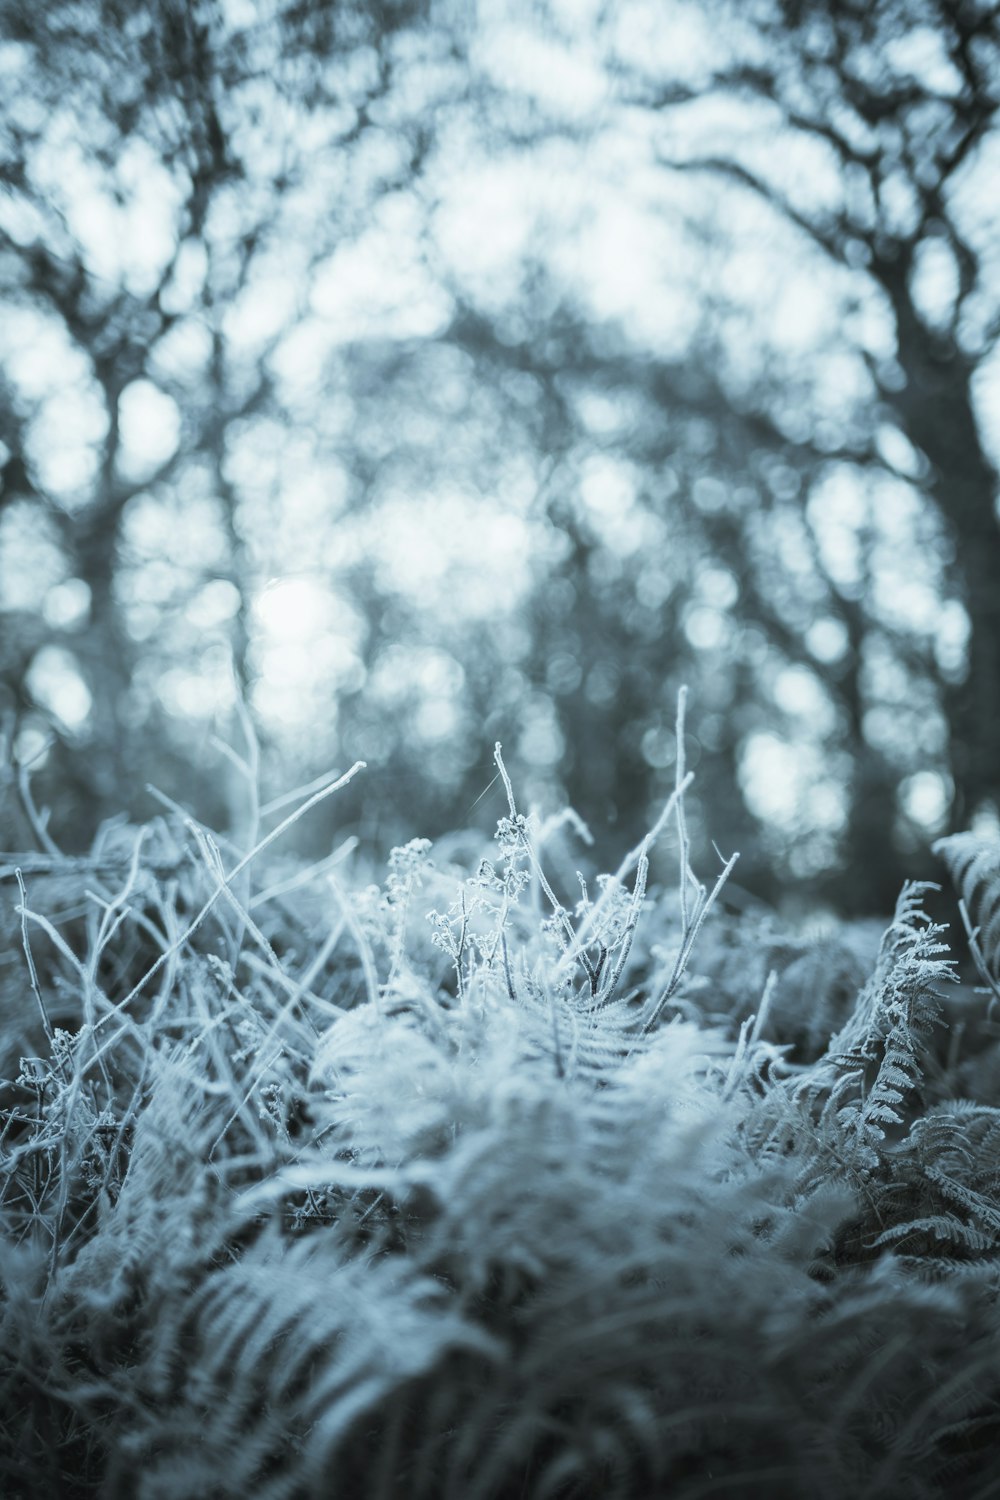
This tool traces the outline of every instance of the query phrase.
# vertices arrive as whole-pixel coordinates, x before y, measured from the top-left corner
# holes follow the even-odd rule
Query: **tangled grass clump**
[[[726,914],[721,896],[732,861],[709,891],[690,870],[682,770],[662,818],[616,873],[571,893],[546,872],[567,825],[523,816],[497,749],[508,804],[492,855],[469,872],[438,866],[426,840],[395,850],[384,885],[358,888],[343,873],[346,851],[299,873],[267,866],[277,835],[347,777],[324,787],[275,828],[232,851],[178,809],[140,829],[106,824],[88,858],[2,857],[0,918],[11,951],[0,972],[0,1195],[0,1484],[11,1500],[61,1494],[123,1500],[315,1500],[350,1494],[378,1500],[536,1500],[724,1496],[993,1496],[1000,1417],[1000,1128],[996,1026],[982,994],[955,987],[942,931],[922,914],[920,887],[906,888],[869,975],[848,940],[781,940]],[[679,849],[679,891],[651,885],[650,858],[671,827]]]

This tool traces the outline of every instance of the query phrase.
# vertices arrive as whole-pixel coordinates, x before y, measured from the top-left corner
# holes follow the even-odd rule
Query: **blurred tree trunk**
[[[92,721],[92,744],[84,758],[94,781],[94,792],[102,803],[112,803],[121,796],[128,783],[129,763],[127,716],[124,709],[132,678],[132,654],[114,590],[119,554],[117,542],[122,507],[113,503],[91,509],[74,529],[72,555],[75,574],[87,583],[90,593],[90,617],[88,627],[76,646],[93,700]]]
[[[972,382],[978,363],[961,349],[956,338],[927,331],[916,315],[908,289],[905,263],[876,264],[875,273],[890,295],[897,318],[899,360],[908,380],[892,400],[904,432],[932,464],[929,488],[949,526],[955,549],[955,579],[971,623],[967,671],[962,681],[946,683],[944,694],[950,727],[952,770],[955,786],[954,822],[964,827],[981,804],[991,802],[1000,809],[1000,530],[996,510],[1000,480],[984,452],[973,401]]]
[[[930,682],[949,722],[954,824],[964,825],[984,802],[1000,807],[1000,530],[996,506],[1000,480],[984,449],[973,392],[973,379],[1000,336],[1000,297],[981,249],[983,228],[959,201],[963,175],[1000,115],[1000,7],[943,0],[885,0],[829,6],[824,0],[775,0],[756,15],[767,50],[750,62],[726,66],[714,80],[720,97],[778,104],[788,131],[838,164],[841,197],[835,202],[810,194],[806,178],[782,175],[780,159],[745,155],[738,135],[718,154],[662,157],[675,170],[710,172],[758,195],[838,267],[854,275],[867,274],[888,299],[895,322],[895,364],[889,370],[867,357],[877,399],[861,418],[869,430],[866,466],[885,467],[878,448],[878,427],[894,423],[929,464],[929,475],[912,482],[934,501],[955,554],[944,573],[967,611],[970,627],[965,675],[940,668],[931,652],[897,634],[893,646],[919,679]],[[857,682],[843,679],[837,691],[849,714],[858,773],[848,842],[862,864],[883,837],[892,846],[892,805],[900,773],[867,742]],[[956,286],[951,307],[935,311],[920,299],[918,257],[934,241],[952,258]],[[866,629],[886,630],[871,599],[843,600],[839,614],[851,633],[853,660],[858,663]],[[663,88],[661,103],[646,83],[650,98],[665,112],[703,94]],[[812,456],[814,473],[835,454],[819,443]]]

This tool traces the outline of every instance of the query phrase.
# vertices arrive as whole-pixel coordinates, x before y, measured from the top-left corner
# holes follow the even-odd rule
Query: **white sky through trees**
[[[833,457],[808,496],[809,541],[846,594],[863,584],[886,628],[920,639],[949,672],[959,672],[969,626],[926,528],[923,459],[888,413],[880,424],[873,375],[896,360],[894,313],[864,263],[834,265],[803,229],[745,183],[694,165],[723,158],[813,215],[864,191],[818,134],[790,127],[779,102],[716,86],[727,68],[761,63],[757,6],[640,3],[580,4],[485,4],[395,37],[392,83],[368,103],[379,58],[362,45],[336,62],[337,88],[297,102],[295,73],[245,79],[224,104],[241,171],[213,192],[201,234],[184,237],[188,198],[183,166],[157,147],[158,122],[109,156],[102,150],[99,114],[42,97],[26,46],[0,46],[9,118],[28,137],[32,193],[0,193],[0,228],[16,247],[44,239],[57,259],[72,244],[101,295],[157,296],[167,320],[109,415],[103,389],[60,322],[30,297],[15,298],[0,322],[0,368],[28,415],[26,445],[37,483],[69,517],[86,507],[110,421],[116,422],[115,479],[136,488],[123,517],[117,599],[134,642],[169,642],[136,686],[185,733],[219,719],[234,694],[226,637],[241,607],[212,475],[178,459],[194,423],[211,422],[209,367],[221,358],[230,389],[266,379],[266,402],[227,426],[223,466],[247,586],[251,701],[269,738],[293,754],[308,739],[320,761],[343,695],[364,692],[386,709],[418,691],[409,731],[427,749],[462,740],[468,667],[458,643],[473,629],[503,643],[512,674],[529,651],[524,605],[563,558],[564,540],[538,502],[552,482],[551,458],[513,425],[501,429],[470,354],[443,340],[428,383],[393,389],[389,434],[371,430],[363,485],[342,455],[376,407],[378,362],[391,350],[434,349],[462,310],[489,320],[509,348],[565,305],[594,331],[612,330],[640,366],[706,361],[736,411],[773,391],[772,418],[791,444],[807,434]],[[778,662],[769,687],[783,722],[747,729],[739,769],[750,810],[773,824],[838,829],[846,808],[827,745],[831,709],[821,676],[847,649],[838,620],[818,614],[805,639],[816,667]],[[55,621],[68,640],[40,648],[28,675],[33,696],[69,732],[85,740],[92,703],[71,633],[87,616],[86,582],[67,572],[56,531],[16,496],[0,521],[0,605]],[[646,475],[614,444],[635,419],[624,398],[566,389],[582,439],[570,462],[575,503],[604,550],[609,579],[620,564],[646,600],[669,586],[634,560],[672,542],[641,501]],[[1000,137],[988,132],[950,186],[950,207],[978,254],[982,280],[967,317],[970,344],[995,319],[1000,301]],[[740,592],[733,573],[706,559],[683,620],[687,650],[725,652]],[[946,98],[960,87],[935,30],[918,24],[891,41],[893,73]],[[943,235],[928,234],[913,267],[913,297],[929,323],[947,319],[958,294],[956,261]],[[948,777],[934,751],[900,779],[900,802],[913,823],[933,832],[947,808]],[[524,690],[521,753],[544,777],[565,752],[564,738],[543,699]],[[371,607],[354,583],[359,570],[421,630],[366,659]],[[984,354],[974,388],[984,447],[1000,459],[1000,360]],[[874,429],[880,470],[838,460],[862,413]],[[539,394],[531,371],[505,376],[504,401],[531,409]],[[231,0],[222,8],[234,32],[262,25],[263,8]],[[904,180],[886,185],[884,211],[904,222],[913,209]],[[788,532],[777,561],[790,577],[805,568],[801,541]],[[893,664],[871,651],[874,696],[891,696]],[[719,507],[708,463],[695,502],[707,516]],[[655,767],[659,729],[649,728],[642,752]],[[23,754],[42,744],[42,725],[23,732]],[[428,458],[401,462],[391,439]],[[228,247],[253,242],[240,268]]]

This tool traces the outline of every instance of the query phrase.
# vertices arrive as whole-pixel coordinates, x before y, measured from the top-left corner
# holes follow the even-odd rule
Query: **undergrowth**
[[[172,804],[143,828],[106,823],[87,858],[63,858],[36,816],[39,851],[0,858],[0,1196],[0,1490],[12,1500],[62,1494],[116,1500],[325,1500],[466,1500],[743,1495],[830,1497],[1000,1495],[994,1464],[1000,1432],[1000,1055],[997,1029],[1000,850],[960,837],[941,846],[958,886],[980,987],[957,985],[943,930],[923,915],[919,885],[906,888],[876,954],[850,929],[811,941],[726,908],[726,864],[707,887],[690,869],[680,722],[677,786],[656,826],[614,874],[584,882],[569,851],[586,830],[572,814],[544,823],[523,814],[497,748],[507,805],[492,850],[463,870],[419,839],[394,852],[382,885],[351,879],[348,845],[307,869],[281,856],[280,835],[356,772],[255,813],[241,849],[217,838]],[[668,851],[679,862],[676,888],[652,882]],[[253,755],[237,762],[255,798]]]

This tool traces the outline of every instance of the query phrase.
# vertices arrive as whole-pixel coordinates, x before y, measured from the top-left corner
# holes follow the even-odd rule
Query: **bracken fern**
[[[418,840],[393,853],[383,886],[350,878],[342,850],[307,871],[275,859],[276,835],[339,783],[308,789],[284,823],[260,832],[288,800],[260,813],[241,852],[173,808],[144,830],[105,827],[89,859],[11,856],[0,865],[6,926],[22,962],[4,967],[0,1001],[11,1068],[1,1089],[0,1398],[4,1493],[165,1500],[217,1497],[491,1500],[556,1497],[989,1495],[1000,1397],[997,1297],[1000,1236],[1000,1115],[988,1086],[996,1071],[996,1029],[954,985],[941,930],[922,915],[920,886],[906,888],[868,977],[851,934],[814,941],[723,912],[724,877],[703,885],[689,867],[683,758],[664,816],[610,877],[550,875],[547,854],[580,820],[542,825],[520,811],[498,746],[497,767],[507,800],[492,856],[461,870]],[[989,956],[995,919],[986,860],[950,851]],[[668,836],[677,847],[677,890],[660,885]]]

